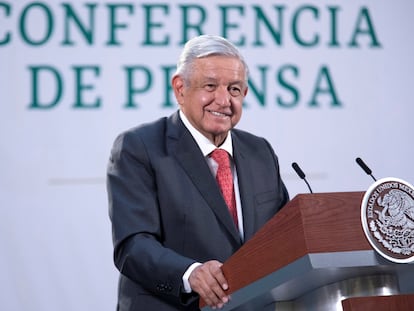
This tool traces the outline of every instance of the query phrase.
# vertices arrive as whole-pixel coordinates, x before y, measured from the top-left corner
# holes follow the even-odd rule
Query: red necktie
[[[230,213],[237,228],[238,228],[238,224],[236,204],[235,197],[234,189],[232,172],[231,171],[229,155],[225,150],[221,149],[215,149],[210,155],[218,164],[218,171],[217,169],[216,179],[223,195],[225,201],[229,209]]]

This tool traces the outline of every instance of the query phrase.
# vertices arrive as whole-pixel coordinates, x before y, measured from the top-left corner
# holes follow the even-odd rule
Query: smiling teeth
[[[213,115],[220,116],[226,116],[226,114],[217,112],[215,111],[210,111]]]

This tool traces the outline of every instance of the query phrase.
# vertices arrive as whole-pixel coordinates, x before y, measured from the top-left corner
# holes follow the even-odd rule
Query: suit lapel
[[[240,244],[240,238],[234,224],[228,211],[227,206],[221,194],[217,184],[199,148],[188,130],[187,130],[176,112],[169,120],[167,127],[167,135],[168,139],[167,144],[168,152],[174,155],[179,163],[193,182],[201,195],[213,211],[218,219],[238,244]]]
[[[233,149],[234,159],[237,171],[238,180],[241,204],[243,213],[244,237],[245,242],[252,237],[255,233],[254,204],[254,197],[252,194],[254,187],[252,183],[253,177],[252,179],[253,169],[250,163],[252,163],[248,160],[248,156],[249,156],[245,150],[243,145],[238,138],[234,131],[232,136],[233,144]]]

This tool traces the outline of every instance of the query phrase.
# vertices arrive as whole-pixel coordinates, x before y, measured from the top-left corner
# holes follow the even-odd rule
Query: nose
[[[226,86],[221,86],[217,88],[215,92],[215,99],[216,103],[222,106],[230,106],[230,102],[231,96]]]

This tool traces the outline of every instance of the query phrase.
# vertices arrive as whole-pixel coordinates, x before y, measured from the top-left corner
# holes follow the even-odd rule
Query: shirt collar
[[[209,155],[213,150],[217,148],[214,144],[210,141],[191,124],[183,112],[179,109],[179,115],[185,126],[190,132],[205,157]],[[230,131],[225,140],[219,148],[226,150],[233,158],[232,136]]]

